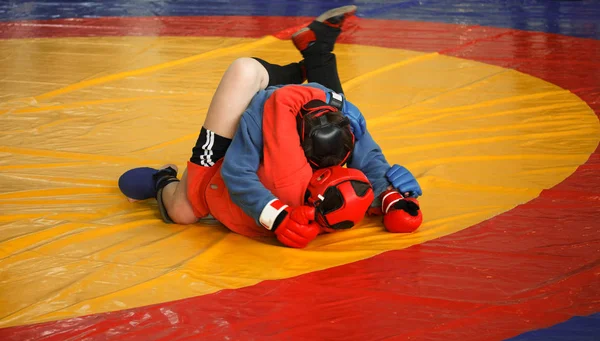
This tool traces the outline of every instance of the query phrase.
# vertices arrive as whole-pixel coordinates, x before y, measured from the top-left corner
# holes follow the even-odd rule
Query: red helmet
[[[371,185],[368,179],[360,170],[338,166],[333,166],[317,170],[314,172],[307,189],[305,197],[308,204],[316,208],[316,218],[318,223],[326,229],[337,230],[350,229],[362,220],[367,211],[374,199],[374,193]]]

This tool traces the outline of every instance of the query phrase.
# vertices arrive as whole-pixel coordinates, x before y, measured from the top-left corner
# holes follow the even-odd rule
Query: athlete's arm
[[[374,140],[366,128],[365,131],[361,139],[356,141],[352,155],[347,167],[360,169],[367,177],[373,186],[375,197],[377,198],[392,185],[386,177],[386,173],[391,167],[387,161],[380,147]]]
[[[376,198],[387,189],[394,188],[398,190],[402,193],[408,193],[412,196],[417,197],[421,195],[421,189],[418,183],[412,174],[405,167],[398,165],[390,166],[385,157],[381,149],[367,130],[366,123],[363,118],[362,123],[363,134],[361,138],[356,140],[355,145],[350,162],[348,163],[348,167],[360,169],[367,177],[373,186]],[[363,117],[357,107],[353,105],[348,100],[344,99],[344,105],[354,117]]]
[[[247,112],[242,115],[239,126],[225,155],[221,171],[225,184],[230,194],[232,201],[259,224],[259,218],[263,209],[268,203],[276,198],[260,181],[257,173],[262,155],[263,143],[261,125]]]

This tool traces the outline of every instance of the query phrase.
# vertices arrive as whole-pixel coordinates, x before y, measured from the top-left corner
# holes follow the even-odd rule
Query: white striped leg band
[[[212,131],[202,127],[196,143],[192,150],[192,156],[190,160],[192,163],[206,167],[211,167],[219,160],[223,158],[232,140],[219,135]]]

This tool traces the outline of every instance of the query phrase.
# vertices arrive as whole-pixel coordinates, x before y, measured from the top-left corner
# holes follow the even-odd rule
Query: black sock
[[[171,167],[167,167],[156,172],[153,176],[153,180],[155,184],[155,187],[157,191],[157,195],[160,190],[170,183],[177,182],[181,181],[177,177],[177,171]]]
[[[336,57],[333,53],[328,52],[305,54],[305,63],[308,81],[318,83],[338,93],[343,93],[342,86],[339,77],[337,67]],[[307,50],[313,48],[311,45]]]
[[[202,127],[196,144],[192,150],[192,155],[189,161],[195,164],[207,167],[211,167],[219,160],[224,157],[227,150],[232,140],[219,135]]]
[[[317,40],[315,44],[321,52],[332,52],[337,39],[341,32],[341,28],[335,28],[321,22],[314,21],[307,26],[315,33],[316,39]],[[310,49],[305,49],[302,53],[303,55]]]
[[[257,57],[252,57],[264,66],[267,71],[269,76],[269,81],[268,86],[278,85],[295,84],[300,84],[304,82],[305,78],[305,74],[302,69],[302,63],[293,63],[283,66],[278,65],[269,63]]]

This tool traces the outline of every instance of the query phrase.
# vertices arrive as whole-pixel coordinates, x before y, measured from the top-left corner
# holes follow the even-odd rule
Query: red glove
[[[383,222],[385,227],[389,232],[398,233],[409,233],[414,231],[422,224],[422,214],[417,200],[413,198],[404,198],[397,190],[388,190],[381,194],[382,205],[381,208],[383,215],[384,213]]]
[[[292,208],[275,199],[270,202],[263,210],[259,219],[262,225],[269,230],[274,231],[279,241],[287,246],[295,248],[305,248],[320,232],[320,226],[314,221],[315,217],[315,208],[308,206],[300,206]]]

